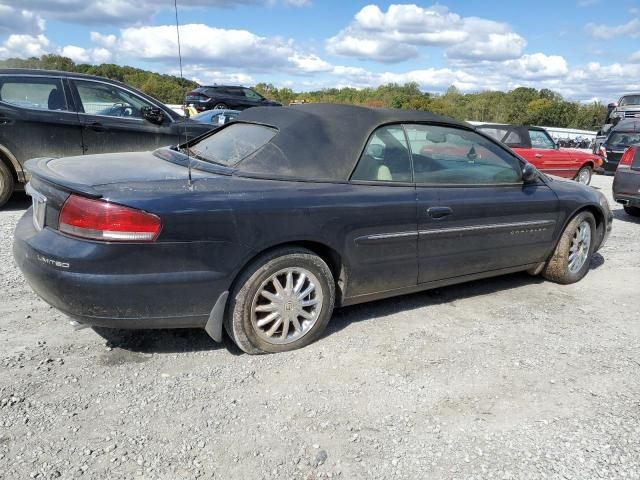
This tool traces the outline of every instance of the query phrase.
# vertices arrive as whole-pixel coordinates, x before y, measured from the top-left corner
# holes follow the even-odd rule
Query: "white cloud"
[[[92,42],[104,48],[109,49],[115,49],[117,45],[117,38],[114,34],[108,35],[104,35],[97,32],[91,32],[90,37]]]
[[[367,5],[359,11],[351,24],[327,41],[327,49],[332,54],[386,62],[400,62],[419,55],[418,47],[431,46],[443,47],[448,58],[456,59],[501,61],[520,57],[527,42],[506,24],[476,17],[462,17],[439,5],[426,8],[408,4],[393,4],[384,12],[376,5]]]
[[[510,59],[515,59],[521,56],[526,45],[526,40],[518,34],[511,31],[509,27],[505,24],[473,17],[463,20],[468,36],[463,42],[455,43],[446,49],[445,53],[448,58],[471,60],[479,60],[500,61]]]
[[[548,56],[542,53],[524,55],[520,58],[504,62],[505,72],[518,79],[536,80],[550,78],[561,78],[569,73],[567,62],[562,56]]]
[[[300,51],[293,41],[275,37],[262,37],[246,30],[217,28],[202,24],[187,24],[180,27],[181,50],[184,63],[193,65],[210,64],[215,66],[216,71],[229,70],[248,72],[274,72],[278,71],[301,75],[332,71],[333,66],[314,53]],[[175,26],[171,25],[130,27],[121,30],[119,35],[105,35],[95,32],[90,33],[94,44],[112,53],[112,57],[126,58],[175,64],[178,58],[178,46]],[[90,52],[73,52],[81,55],[85,58]]]
[[[632,63],[640,63],[640,50],[635,52],[630,56],[629,61]]]
[[[586,29],[589,34],[595,38],[607,40],[618,37],[640,38],[640,18],[633,18],[626,23],[619,25],[612,26],[608,25],[596,24],[591,23],[587,24]]]
[[[275,38],[262,37],[245,30],[222,29],[200,24],[188,24],[180,27],[181,50],[184,62],[200,63],[205,61],[215,63],[217,67],[238,67],[250,69],[275,70],[289,65],[288,58],[295,53],[291,42]],[[123,29],[117,42],[117,49],[124,56],[145,60],[168,61],[176,62],[178,53],[178,46],[175,26],[171,25],[158,26],[132,27]]]
[[[0,34],[17,34],[38,35],[44,33],[45,23],[41,16],[31,11],[18,9],[11,6],[0,3]]]
[[[193,80],[202,85],[224,84],[228,84],[250,86],[254,85],[256,82],[252,76],[245,73],[237,72],[229,72],[213,70],[209,67],[205,65],[187,65],[183,71],[184,76]],[[168,73],[178,76],[180,75],[179,70],[173,70]]]
[[[288,59],[294,69],[302,73],[312,73],[327,72],[332,70],[333,66],[329,63],[323,60],[315,54],[302,54],[294,52]]]
[[[57,52],[66,57],[70,58],[77,63],[95,63],[95,64],[112,62],[113,58],[113,55],[111,51],[105,48],[101,47],[90,49],[72,45],[67,45]]]
[[[37,12],[62,21],[80,23],[84,25],[115,25],[119,26],[132,25],[150,21],[155,15],[164,10],[173,10],[173,2],[169,1],[147,0],[31,0],[27,2],[29,11]],[[310,0],[180,0],[178,6],[180,10],[196,8],[231,8],[241,5],[261,4],[272,5],[282,4],[297,7],[304,7],[310,5]],[[15,0],[0,0],[0,6],[11,6]]]
[[[5,58],[16,57],[21,58],[38,57],[49,52],[50,42],[44,35],[11,34],[0,47],[0,58]]]

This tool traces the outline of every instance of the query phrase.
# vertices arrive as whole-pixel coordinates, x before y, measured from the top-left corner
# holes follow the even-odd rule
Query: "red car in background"
[[[602,165],[603,161],[598,155],[580,150],[567,148],[559,148],[546,130],[540,127],[493,124],[484,124],[477,126],[478,130],[504,143],[544,173],[572,179],[584,184],[589,184],[594,170]]]

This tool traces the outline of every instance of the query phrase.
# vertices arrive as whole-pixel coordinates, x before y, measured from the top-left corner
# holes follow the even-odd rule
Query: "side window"
[[[263,97],[261,96],[256,92],[250,89],[243,89],[245,96],[249,99],[254,101],[258,101],[262,100]]]
[[[45,110],[69,110],[63,89],[62,80],[53,78],[23,77],[0,77],[0,101],[17,106],[25,108]]]
[[[521,166],[519,160],[489,140],[473,132],[460,129],[430,125],[407,125],[405,129],[411,145],[415,179],[416,183],[439,185],[451,185],[512,184],[521,182]]]
[[[136,118],[143,119],[141,111],[143,107],[152,107],[153,105],[146,101],[124,90],[109,84],[80,80],[74,80],[76,86],[84,113],[95,115],[99,115],[115,117]]]
[[[244,92],[242,88],[241,88],[232,87],[224,89],[226,90],[225,94],[233,96],[238,96],[242,97],[245,96]]]
[[[511,131],[504,140],[504,143],[508,145],[522,145],[522,140],[520,134],[515,131]]]
[[[529,130],[531,142],[533,148],[546,149],[555,149],[555,144],[546,132],[539,130]]]
[[[505,137],[507,134],[508,130],[505,128],[481,128],[480,130],[485,134],[493,138],[498,141],[502,141]]]
[[[412,182],[410,155],[402,127],[397,125],[378,128],[370,138],[352,176],[352,180],[394,182]]]

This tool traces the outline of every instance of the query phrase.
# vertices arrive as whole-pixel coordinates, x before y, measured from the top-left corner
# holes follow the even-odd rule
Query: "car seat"
[[[48,99],[48,110],[65,110],[66,108],[64,96],[58,88],[54,88],[50,93]]]
[[[371,155],[366,154],[362,157],[361,161],[364,167],[363,174],[361,178],[369,180],[389,181],[393,180],[390,168],[381,162],[383,161]]]

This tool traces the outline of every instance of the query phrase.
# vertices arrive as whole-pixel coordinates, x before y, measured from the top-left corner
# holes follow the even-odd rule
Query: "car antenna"
[[[180,84],[182,88],[184,82],[182,61],[180,36],[179,21],[178,13],[177,0],[174,0],[175,17],[176,25],[177,38],[178,50],[179,64],[180,74]],[[188,142],[187,128],[186,121],[183,125],[183,129],[185,140],[187,157],[188,169],[188,186],[191,190],[192,186],[192,177],[191,160]]]

